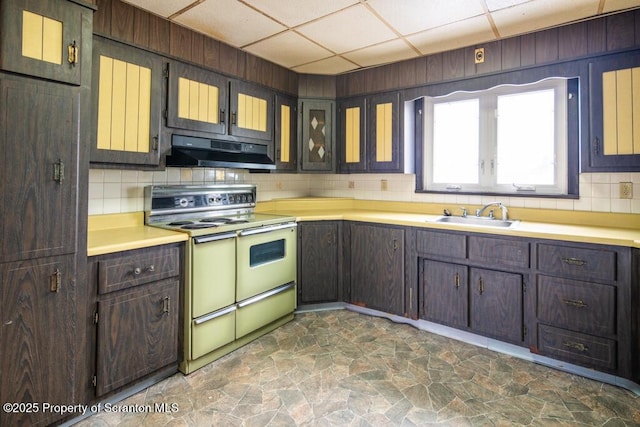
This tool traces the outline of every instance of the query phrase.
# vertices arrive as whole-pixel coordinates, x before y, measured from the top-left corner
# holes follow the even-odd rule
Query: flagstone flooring
[[[80,422],[76,426],[371,426],[517,426],[640,426],[640,397],[626,390],[545,367],[383,319],[343,310],[297,313],[295,320],[188,376],[177,374],[116,404],[142,408],[159,403],[168,404],[166,412],[150,411],[138,414],[101,412]]]

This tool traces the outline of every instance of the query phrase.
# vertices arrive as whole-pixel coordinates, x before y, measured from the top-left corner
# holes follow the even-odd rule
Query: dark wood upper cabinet
[[[583,150],[583,171],[608,171],[625,172],[640,171],[640,134],[637,130],[640,126],[640,74],[640,50],[629,53],[606,57],[594,61],[589,64],[589,122],[590,128],[589,143]]]
[[[91,44],[92,10],[69,1],[11,0],[3,0],[0,6],[1,23],[0,28],[0,68],[7,71],[33,76],[80,86],[83,66],[82,56],[92,52],[87,47]]]
[[[335,129],[334,125],[335,109],[335,101],[320,99],[299,99],[298,104],[298,109],[300,116],[298,133],[300,137],[299,154],[301,160],[299,164],[299,171],[306,172],[335,172],[336,162],[334,154],[335,148]]]
[[[399,92],[393,92],[370,97],[367,106],[369,118],[367,122],[368,145],[369,149],[367,153],[368,169],[373,172],[403,172],[403,148],[401,138],[400,123],[402,119],[400,97]]]
[[[403,156],[404,148],[401,139],[401,130],[400,121],[402,117],[401,111],[400,94],[396,92],[360,97],[355,97],[341,100],[338,105],[338,128],[339,172],[403,172]]]
[[[297,99],[293,97],[277,94],[275,102],[275,121],[274,125],[275,133],[274,144],[275,142],[276,171],[293,172],[297,172],[297,122],[298,116],[297,111]]]
[[[173,61],[168,66],[169,75],[168,81],[167,116],[167,126],[172,128],[198,131],[223,135],[227,134],[227,117],[229,116],[228,91],[229,80],[225,77],[206,70],[179,62]]]
[[[367,161],[366,156],[367,152],[366,147],[367,136],[366,132],[367,110],[367,101],[366,97],[354,97],[339,101],[337,110],[338,144],[338,168],[340,172],[365,172],[367,167]]]
[[[173,60],[169,65],[168,80],[167,115],[167,126],[173,128],[215,134],[226,140],[244,140],[248,139],[267,144],[271,144],[273,140],[274,104],[274,92],[259,86],[226,77],[208,70],[178,62]]]
[[[160,150],[162,102],[162,61],[159,56],[99,37],[94,38],[92,107],[92,137],[90,159],[91,163],[105,163],[131,165],[156,166],[160,164]]]

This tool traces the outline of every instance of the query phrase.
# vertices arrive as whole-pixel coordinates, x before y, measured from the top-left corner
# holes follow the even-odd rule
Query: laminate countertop
[[[468,231],[481,233],[611,245],[640,248],[640,214],[619,214],[515,208],[509,208],[510,219],[521,220],[515,228],[506,228],[440,223],[434,222],[445,207],[456,212],[455,207],[436,204],[405,202],[370,201],[345,198],[329,198],[307,197],[306,198],[280,199],[257,203],[256,212],[293,216],[300,221],[345,220],[446,230]],[[88,255],[92,256],[172,243],[188,241],[188,234],[157,228],[144,226],[144,212],[89,216]],[[475,206],[468,206],[469,212],[474,212]]]
[[[88,246],[87,250],[88,256],[94,256],[123,251],[186,241],[189,236],[185,233],[172,231],[144,225],[144,215],[141,211],[133,213],[89,216],[88,239]]]
[[[258,208],[259,212],[293,215],[300,221],[346,220],[456,231],[466,231],[508,236],[515,236],[610,245],[640,248],[640,215],[527,209],[511,209],[509,218],[521,221],[516,227],[507,228],[441,223],[435,221],[446,206],[398,202],[363,201],[348,199],[338,199],[301,198],[297,199],[282,199],[260,203]],[[469,212],[474,212],[476,207],[468,206]],[[546,219],[565,222],[547,222]],[[501,213],[497,208],[497,217]]]

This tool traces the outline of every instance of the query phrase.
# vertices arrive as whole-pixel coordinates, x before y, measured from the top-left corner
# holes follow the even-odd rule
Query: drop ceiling
[[[612,13],[640,6],[640,0],[189,0],[125,0],[126,2],[235,47],[299,73],[336,74],[496,40]]]

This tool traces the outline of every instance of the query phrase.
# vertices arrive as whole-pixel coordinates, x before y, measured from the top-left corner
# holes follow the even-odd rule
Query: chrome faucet
[[[479,209],[476,210],[476,216],[479,217],[483,214],[485,210],[492,206],[495,206],[501,208],[502,220],[507,220],[508,218],[508,211],[507,207],[500,202],[492,202]],[[490,211],[490,213],[489,217],[493,219],[493,211]]]

